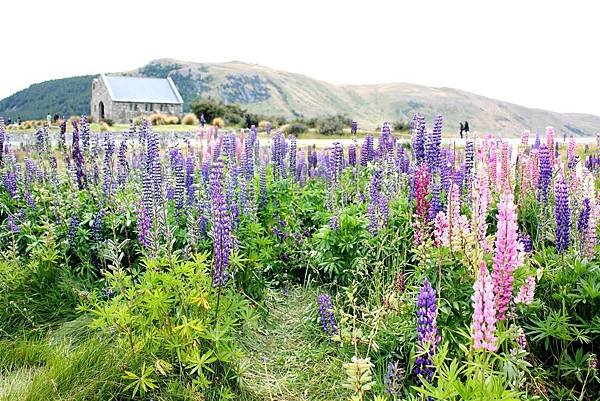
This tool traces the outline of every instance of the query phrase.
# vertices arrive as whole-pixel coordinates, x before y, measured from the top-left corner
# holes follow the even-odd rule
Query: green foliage
[[[517,390],[511,389],[511,384],[503,373],[494,369],[493,364],[494,360],[490,361],[490,355],[484,354],[478,354],[474,361],[465,364],[457,359],[447,360],[448,347],[441,347],[436,356],[434,362],[437,374],[435,383],[424,382],[423,387],[414,387],[420,393],[435,400],[479,400],[518,401],[523,399],[524,394]]]
[[[308,128],[304,124],[296,122],[284,125],[281,127],[281,131],[285,134],[287,134],[297,136],[308,131]]]
[[[75,318],[76,314],[74,309],[80,297],[79,294],[84,291],[89,282],[83,278],[79,278],[66,266],[62,265],[53,231],[49,229],[40,246],[31,249],[32,255],[26,262],[18,259],[8,260],[0,260],[0,335],[14,333],[23,329],[38,330],[65,320]]]
[[[246,113],[246,110],[235,104],[227,104],[211,99],[196,99],[190,104],[190,109],[199,119],[203,113],[205,121],[209,122],[216,118],[223,118],[227,123],[232,125],[239,124],[242,122]]]
[[[392,127],[394,130],[395,131],[404,131],[408,130],[410,125],[407,121],[403,120],[397,120],[399,121],[394,121]]]
[[[315,127],[317,132],[323,135],[333,135],[342,133],[344,127],[348,127],[351,123],[351,119],[342,115],[338,115],[334,116],[323,117],[316,120]]]
[[[131,356],[146,361],[137,369],[126,369],[123,378],[132,397],[155,391],[164,391],[171,379],[175,378],[208,397],[214,395],[214,385],[234,386],[238,370],[237,362],[242,355],[234,339],[243,326],[241,318],[250,316],[249,306],[246,300],[233,291],[212,289],[212,281],[206,260],[207,254],[197,254],[192,261],[176,263],[171,270],[167,260],[154,259],[145,261],[146,271],[136,279],[129,275],[118,271],[107,275],[107,283],[116,295],[105,302],[96,295],[81,309],[93,313],[96,317],[92,326],[115,334],[119,345],[128,351]]]

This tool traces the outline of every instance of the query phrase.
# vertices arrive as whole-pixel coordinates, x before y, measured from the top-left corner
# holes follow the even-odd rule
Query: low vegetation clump
[[[199,123],[199,121],[197,117],[192,113],[188,113],[184,115],[181,120],[181,123],[185,125],[198,125]]]
[[[384,122],[378,136],[357,140],[358,123],[341,124],[355,138],[344,143],[334,139],[327,147],[301,146],[291,131],[287,135],[266,122],[236,133],[219,129],[226,120],[204,116],[213,124],[192,132],[158,134],[148,119],[132,125],[126,134],[93,131],[85,117],[62,123],[57,135],[40,127],[29,142],[15,144],[0,118],[0,400],[391,400],[596,400],[600,389],[597,354],[600,341],[600,263],[598,237],[600,214],[600,148],[596,144],[557,140],[551,127],[543,138],[524,133],[519,146],[491,136],[467,139],[462,147],[442,142],[442,116],[437,116],[430,131],[419,114],[410,122],[410,141],[400,140]],[[267,141],[259,138],[257,129],[273,131]]]

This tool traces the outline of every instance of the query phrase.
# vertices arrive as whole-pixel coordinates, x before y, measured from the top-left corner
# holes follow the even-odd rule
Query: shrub
[[[279,127],[284,125],[287,124],[287,119],[285,117],[279,116],[274,119],[275,124]]]
[[[94,122],[95,120],[93,116],[91,115],[87,116],[86,117],[89,124],[90,122],[90,124]],[[106,119],[105,120],[106,122]]]
[[[270,122],[266,120],[261,120],[258,124],[258,129],[261,131],[265,131],[267,126]]]
[[[199,123],[199,121],[195,114],[191,113],[187,113],[182,117],[181,122],[184,125],[198,125]]]
[[[212,120],[212,125],[219,128],[223,128],[225,125],[223,118],[217,117]]]
[[[398,120],[393,123],[393,129],[396,131],[400,131],[407,130],[409,126],[407,121],[402,120]]]
[[[347,119],[343,116],[339,115],[316,119],[315,127],[320,134],[327,135],[332,135],[342,133],[345,124]]]
[[[114,125],[114,121],[111,119],[108,118],[104,119],[104,121],[108,126],[112,127]]]
[[[227,125],[242,125],[243,120],[244,121],[243,117],[235,114],[230,114],[223,120],[225,121],[229,124]]]
[[[165,123],[165,117],[163,114],[159,113],[154,113],[150,115],[148,119],[154,125],[164,125]]]
[[[165,123],[169,125],[174,125],[179,124],[179,117],[175,115],[167,115],[169,116],[165,116]]]
[[[225,113],[225,105],[221,102],[216,101],[211,99],[198,99],[193,101],[190,105],[191,110],[199,119],[202,114],[205,117],[206,121],[211,121],[217,117],[224,117]]]
[[[109,129],[109,127],[107,123],[105,122],[103,122],[101,123],[99,128],[100,132],[107,132]]]
[[[306,125],[299,123],[290,123],[292,124],[287,124],[280,127],[280,129],[283,133],[292,135],[296,136],[300,134],[304,133],[308,131],[308,127]]]

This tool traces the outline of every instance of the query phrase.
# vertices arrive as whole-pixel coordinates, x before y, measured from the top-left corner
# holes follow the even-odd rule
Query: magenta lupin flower
[[[493,352],[497,350],[497,338],[495,337],[496,325],[496,314],[492,278],[484,261],[480,262],[479,275],[473,287],[474,291],[472,298],[473,315],[471,328],[474,348],[476,350],[482,349]]]
[[[492,275],[493,279],[495,301],[498,320],[504,320],[508,309],[508,305],[511,299],[513,287],[513,273],[518,264],[518,258],[517,245],[518,245],[516,208],[513,201],[513,195],[506,192],[502,194],[498,207],[497,222],[497,229],[495,245],[495,252],[493,260],[493,271]]]

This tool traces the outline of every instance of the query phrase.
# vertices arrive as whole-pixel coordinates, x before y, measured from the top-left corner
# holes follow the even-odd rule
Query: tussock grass
[[[339,385],[345,378],[342,365],[346,357],[340,348],[334,343],[328,343],[319,331],[319,324],[316,319],[316,291],[295,288],[286,294],[279,291],[271,292],[264,302],[269,314],[262,320],[257,330],[242,341],[247,357],[245,362],[246,370],[240,379],[244,400],[335,400],[348,399],[349,393]]]
[[[64,324],[55,331],[51,331],[43,338],[32,338],[12,340],[0,340],[0,401],[85,400],[106,400],[117,399],[120,395],[120,378],[126,365],[132,363],[122,351],[107,338],[103,338],[92,332],[87,327],[88,322],[85,317]]]

